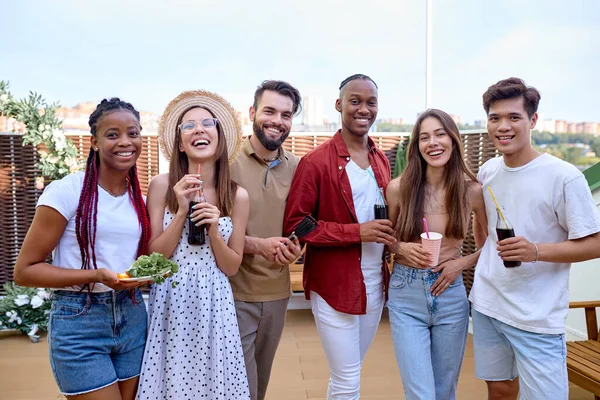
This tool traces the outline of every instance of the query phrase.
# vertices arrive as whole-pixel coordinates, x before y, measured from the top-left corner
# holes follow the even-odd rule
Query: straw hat
[[[242,141],[242,129],[233,107],[224,99],[220,96],[214,93],[202,90],[196,90],[192,91],[186,91],[180,94],[168,104],[159,122],[158,133],[160,146],[166,159],[169,161],[173,153],[174,135],[178,134],[178,130],[177,123],[182,114],[192,107],[197,106],[210,110],[216,117],[220,125],[227,142],[228,159],[230,164],[234,161],[241,147]]]

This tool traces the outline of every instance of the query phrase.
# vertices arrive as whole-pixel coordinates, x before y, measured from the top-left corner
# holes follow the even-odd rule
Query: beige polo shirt
[[[268,164],[255,153],[247,136],[243,143],[241,152],[230,168],[232,179],[247,190],[250,198],[250,211],[246,231],[247,236],[263,238],[283,236],[283,218],[291,183],[299,161],[298,157],[281,148],[277,160]],[[263,256],[252,254],[244,254],[242,263],[237,274],[230,278],[235,300],[251,302],[259,302],[279,300],[289,297],[291,292],[289,266],[283,268],[279,265],[268,261]]]

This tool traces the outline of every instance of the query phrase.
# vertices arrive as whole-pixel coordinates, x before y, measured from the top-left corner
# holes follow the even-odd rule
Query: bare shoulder
[[[398,176],[390,181],[387,187],[386,192],[387,195],[399,196],[400,190],[400,188],[401,176]]]
[[[236,193],[235,201],[236,203],[241,202],[249,203],[249,195],[246,189],[241,186],[238,185],[238,187]]]
[[[234,204],[234,214],[236,211],[241,212],[246,214],[249,212],[250,204],[249,195],[246,189],[238,185],[235,197]]]
[[[473,197],[477,196],[478,197],[482,195],[483,191],[483,187],[480,182],[468,181],[468,191],[469,197],[473,198]]]
[[[169,186],[169,173],[160,174],[152,178],[152,179],[149,185],[148,190],[147,198],[151,201],[154,199],[163,199],[163,203],[166,196],[167,190]]]
[[[166,193],[166,188],[168,187],[169,179],[169,174],[167,173],[163,173],[165,174],[160,174],[153,177],[151,181],[149,186],[149,190],[162,191],[164,190]]]

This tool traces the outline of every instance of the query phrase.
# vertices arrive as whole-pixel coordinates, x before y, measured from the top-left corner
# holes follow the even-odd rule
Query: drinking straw
[[[427,222],[426,218],[423,218],[424,227],[425,229],[427,238],[430,239],[430,238]]]
[[[490,186],[488,186],[488,190],[494,202],[496,208],[503,221],[504,222],[507,229],[510,229],[506,220],[498,203],[494,195]]]
[[[202,164],[198,163],[197,172],[198,175],[201,175],[201,165]],[[197,191],[197,197],[200,197],[201,193],[202,186],[201,185]]]

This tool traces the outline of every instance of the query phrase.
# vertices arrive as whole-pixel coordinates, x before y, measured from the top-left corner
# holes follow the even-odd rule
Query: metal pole
[[[432,38],[433,32],[433,0],[426,0],[426,109],[431,108],[433,103],[432,98],[432,52],[433,42]]]

